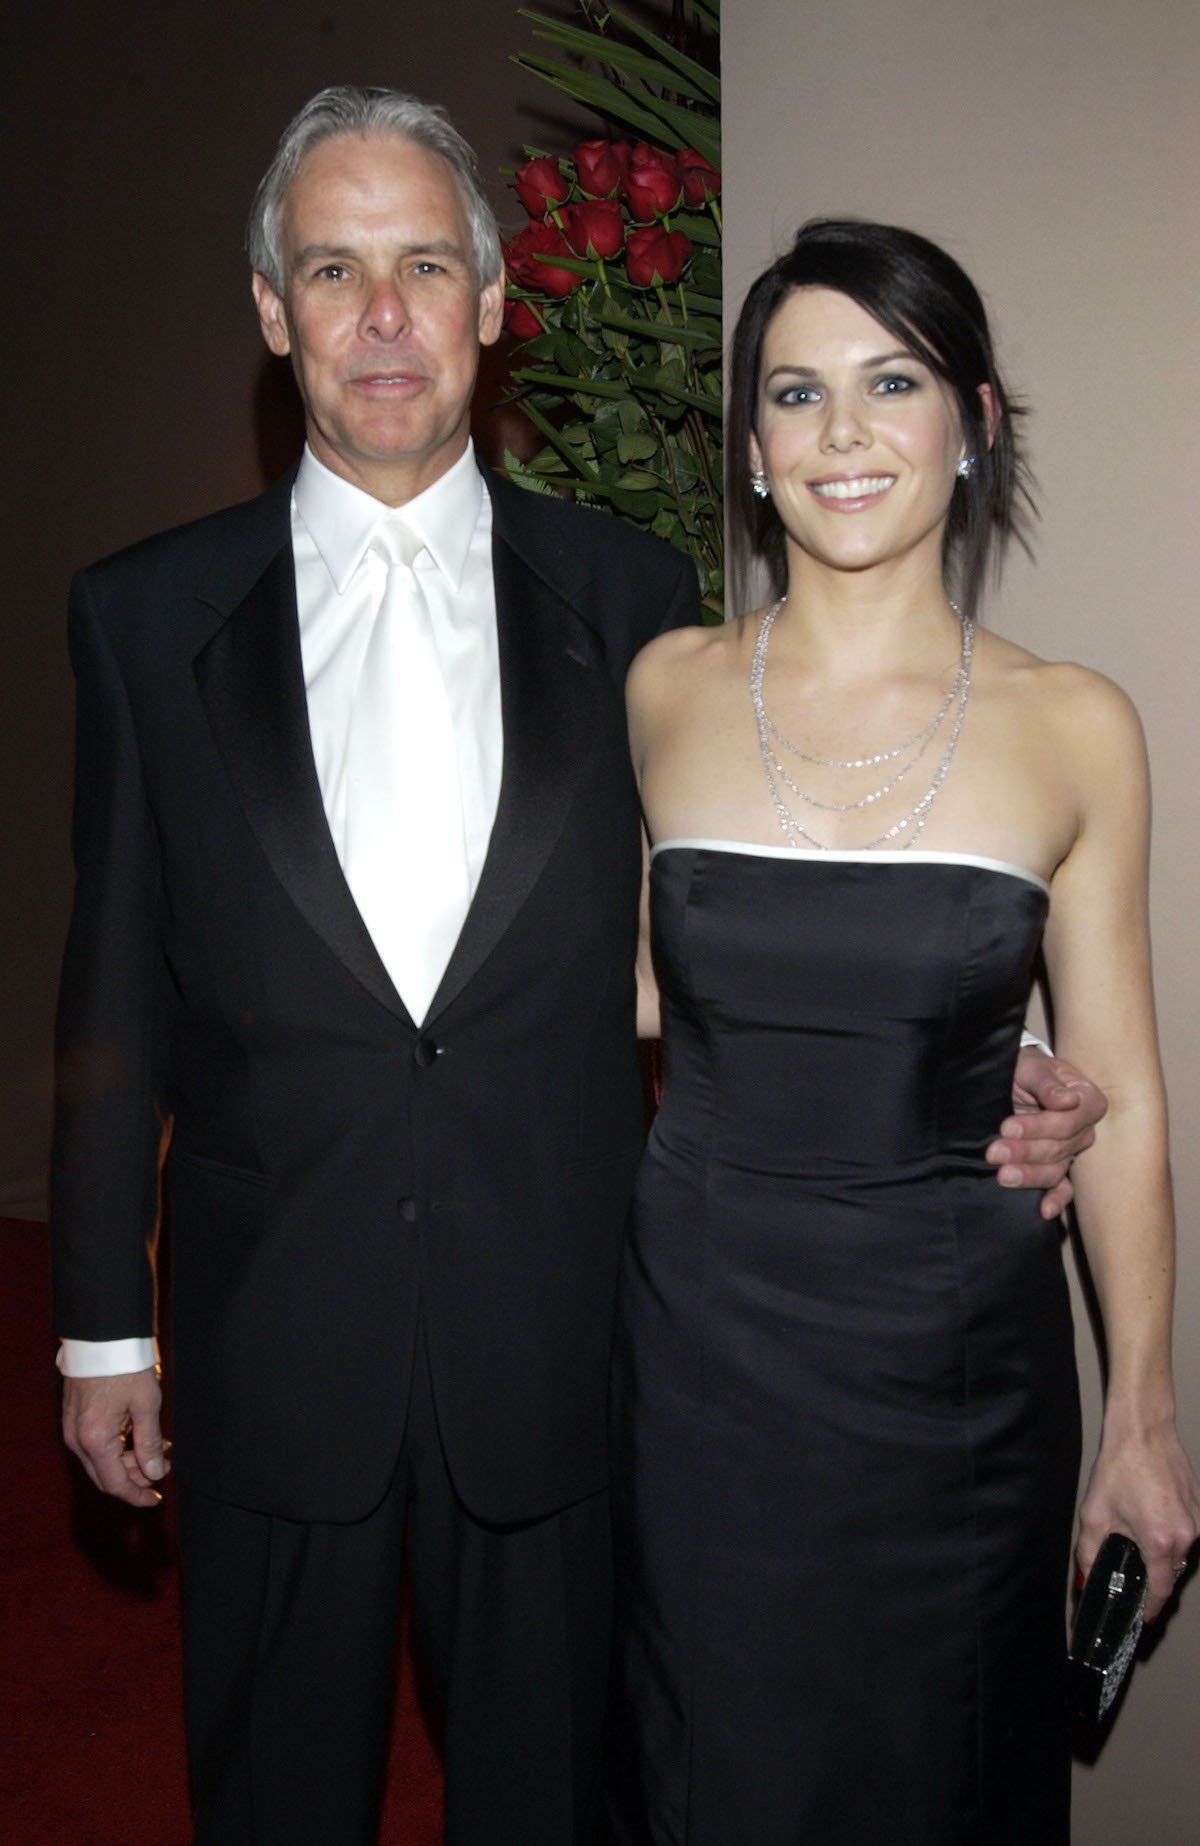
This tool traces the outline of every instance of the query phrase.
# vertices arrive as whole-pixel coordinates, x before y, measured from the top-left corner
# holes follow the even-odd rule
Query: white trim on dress
[[[924,863],[969,865],[1018,878],[1049,894],[1050,886],[1040,875],[1016,864],[981,855],[916,849],[824,850],[801,850],[785,845],[780,846],[722,839],[681,837],[662,841],[651,847],[651,862],[660,853],[675,849],[698,849],[795,861],[855,863],[918,864]]]

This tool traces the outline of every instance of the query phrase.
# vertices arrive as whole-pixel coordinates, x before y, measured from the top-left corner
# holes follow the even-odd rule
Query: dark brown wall
[[[522,142],[569,147],[588,123],[558,107],[553,92],[509,63],[511,53],[534,43],[512,0],[391,1],[287,0],[183,6],[89,3],[11,9],[18,22],[4,27],[5,108],[4,459],[1,499],[8,601],[0,663],[0,1214],[35,1215],[42,1209],[54,982],[69,896],[68,829],[71,693],[62,632],[66,589],[72,569],[137,537],[253,493],[289,460],[296,427],[286,377],[268,367],[253,316],[241,240],[246,207],[285,120],[305,97],[328,82],[389,83],[445,103],[478,152],[503,224],[523,219],[498,170],[519,160]]]

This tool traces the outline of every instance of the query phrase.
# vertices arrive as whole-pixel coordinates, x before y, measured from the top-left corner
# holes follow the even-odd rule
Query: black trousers
[[[183,1569],[185,1705],[197,1846],[369,1846],[376,1838],[389,1730],[401,1572],[405,1550],[421,1649],[445,1709],[446,1846],[583,1846],[594,1839],[611,1629],[611,1549],[606,1493],[529,1524],[493,1528],[472,1518],[455,1495],[439,1438],[424,1351],[417,1356],[402,1455],[387,1497],[368,1518],[352,1524],[301,1524],[227,1505],[180,1487],[179,1522]]]

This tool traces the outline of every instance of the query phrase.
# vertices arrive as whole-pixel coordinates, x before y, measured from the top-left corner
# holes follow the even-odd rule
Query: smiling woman
[[[1085,1572],[1110,1529],[1135,1536],[1150,1568],[1149,1613],[1161,1611],[1200,1524],[1200,1489],[1175,1433],[1171,1369],[1172,1221],[1146,924],[1147,775],[1138,719],[1117,687],[1081,667],[1047,663],[975,625],[987,562],[1015,528],[1024,493],[1012,412],[977,291],[944,251],[900,228],[816,221],[751,289],[733,339],[729,508],[742,559],[767,557],[774,600],[716,630],[682,631],[649,644],[628,678],[630,737],[652,852],[640,1015],[651,1026],[659,990],[668,1082],[639,1181],[625,1271],[615,1381],[621,1743],[611,1804],[621,1842],[941,1846],[1065,1846],[1069,1830],[1069,1744],[1062,1611],[1080,1447],[1072,1327],[1053,1208],[996,1183],[989,1142],[1007,1105],[1036,955],[1045,948],[1061,1050],[1110,1094],[1109,1119],[1075,1168],[1084,1239],[1104,1319],[1110,1363],[1105,1431],[1081,1517],[1076,1559]],[[1037,1053],[1018,1063],[1018,1082],[1037,1090]]]
[[[951,387],[908,349],[880,352],[879,323],[850,297],[830,289],[805,287],[792,293],[775,313],[764,338],[753,435],[749,443],[753,471],[764,479],[784,527],[787,546],[864,563],[932,535],[940,542],[949,484],[966,453],[956,399]],[[986,414],[992,400],[989,387],[980,392]],[[879,518],[853,520],[848,516],[871,512]],[[795,353],[806,355],[807,363],[796,363]]]
[[[1017,431],[1021,410],[999,374],[983,304],[970,279],[942,250],[902,229],[853,221],[817,220],[805,226],[788,255],[764,273],[748,294],[739,323],[742,336],[732,352],[729,454],[753,456],[771,360],[762,350],[769,329],[773,349],[783,336],[774,319],[798,287],[837,292],[845,312],[857,308],[865,349],[858,354],[868,374],[877,369],[885,375],[857,381],[875,399],[934,389],[957,417],[963,470],[950,497],[945,528],[945,559],[959,605],[974,613],[991,563],[1012,535],[1022,540],[1033,507]],[[784,586],[785,530],[768,500],[755,500],[745,468],[733,466],[726,485],[735,537],[736,589],[744,597],[753,560],[766,559],[776,593]]]

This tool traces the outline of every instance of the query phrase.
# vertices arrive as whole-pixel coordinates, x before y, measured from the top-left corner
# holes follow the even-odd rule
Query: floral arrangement
[[[505,326],[520,342],[512,372],[514,395],[545,443],[529,461],[506,453],[505,466],[511,477],[541,492],[567,492],[587,503],[605,506],[674,543],[695,559],[708,618],[719,621],[723,612],[720,200],[716,111],[719,80],[682,49],[608,12],[596,21],[585,4],[593,29],[586,32],[542,20],[546,35],[613,67],[609,79],[537,61],[540,75],[623,124],[654,131],[656,139],[587,139],[567,156],[534,150],[512,178],[529,222],[504,245],[508,279]],[[653,55],[611,36],[615,22],[650,43]],[[703,0],[703,11],[715,22],[717,0]]]

